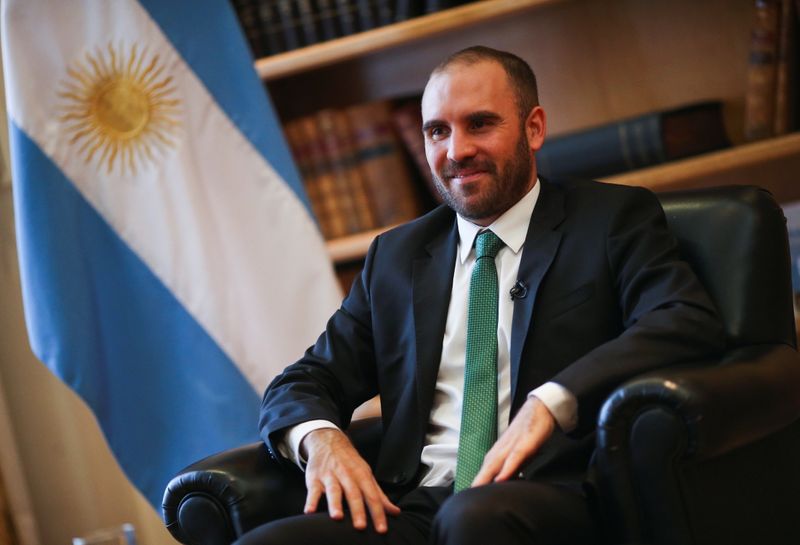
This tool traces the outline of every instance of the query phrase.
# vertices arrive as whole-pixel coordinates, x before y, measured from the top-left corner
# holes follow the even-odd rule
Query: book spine
[[[369,30],[377,27],[373,1],[371,0],[357,0],[357,7],[359,24],[359,28],[363,31]]]
[[[310,168],[316,180],[316,190],[321,225],[325,238],[330,239],[345,236],[348,232],[346,221],[346,212],[340,201],[335,177],[330,167],[325,147],[324,139],[315,115],[309,115],[298,120],[300,138],[302,139],[310,161]]]
[[[744,131],[746,140],[755,140],[773,136],[774,126],[775,101],[777,70],[777,42],[779,7],[776,0],[755,0],[755,21],[752,29],[745,102],[745,118]]]
[[[349,183],[350,194],[352,196],[359,225],[359,231],[374,229],[378,226],[369,196],[368,189],[361,160],[354,143],[353,134],[348,117],[344,111],[337,109],[334,113],[335,129],[345,162]]]
[[[353,153],[352,148],[348,149],[347,133],[348,131],[341,118],[343,114],[339,110],[328,109],[317,112],[316,117],[324,145],[329,166],[335,180],[336,194],[348,235],[373,228],[375,225],[371,215],[361,174],[358,168],[357,159]]]
[[[356,24],[356,7],[353,0],[335,0],[337,16],[343,37],[358,32],[358,28]]]
[[[389,0],[377,0],[376,5],[376,12],[377,22],[379,26],[385,26],[394,22],[395,18],[393,2]]]
[[[794,129],[793,123],[795,110],[797,67],[796,63],[797,55],[796,47],[797,23],[794,0],[781,0],[781,9],[779,17],[779,27],[777,61],[776,78],[776,89],[774,127],[774,135],[786,134]]]
[[[277,0],[277,9],[284,37],[284,43],[287,51],[293,50],[299,48],[301,44],[300,37],[298,31],[298,20],[295,11],[295,5],[294,0]]]
[[[435,186],[430,168],[426,157],[419,100],[412,100],[393,109],[392,116],[395,129],[417,169],[417,172],[427,186],[430,196],[438,203],[442,202],[441,196]]]
[[[331,40],[338,37],[342,34],[337,27],[337,17],[336,10],[333,4],[333,0],[318,0],[317,3],[318,10],[317,14],[320,31],[323,40]]]
[[[397,0],[395,7],[395,14],[394,19],[398,22],[404,21],[417,16],[423,13],[423,6],[422,0]]]
[[[398,138],[393,129],[392,113],[388,102],[378,102],[351,107],[346,110],[360,164],[364,175],[367,192],[377,223],[382,226],[390,225],[410,220],[418,215],[421,210],[419,199]]]
[[[302,121],[296,120],[288,123],[284,126],[284,132],[291,151],[302,177],[312,210],[323,237],[327,239],[332,238],[332,230],[329,213],[320,190],[319,183],[320,179],[315,168],[314,157],[310,146],[303,131]]]
[[[304,45],[311,45],[320,41],[320,37],[317,26],[317,17],[315,13],[310,0],[296,0],[298,9],[298,16],[304,40]]]
[[[424,12],[428,14],[433,13],[456,6],[461,4],[468,3],[463,1],[453,0],[426,0]]]
[[[258,17],[256,0],[234,0],[233,5],[251,51],[255,58],[259,58],[267,54],[263,38],[262,28]]]
[[[285,51],[286,47],[284,42],[283,29],[276,9],[275,0],[260,0],[257,12],[264,42],[266,55],[273,55]]]

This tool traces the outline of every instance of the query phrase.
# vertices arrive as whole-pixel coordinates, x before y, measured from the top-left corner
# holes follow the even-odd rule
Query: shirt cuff
[[[300,445],[302,441],[309,433],[318,429],[333,428],[338,430],[338,426],[327,420],[312,420],[294,426],[288,429],[285,433],[283,437],[278,443],[277,447],[279,452],[283,457],[292,462],[302,469],[304,469],[307,460],[300,455]]]
[[[577,427],[578,409],[578,403],[576,398],[571,392],[561,385],[554,382],[548,382],[531,391],[528,395],[528,398],[535,397],[539,399],[547,408],[553,416],[559,426],[564,433],[569,433]]]

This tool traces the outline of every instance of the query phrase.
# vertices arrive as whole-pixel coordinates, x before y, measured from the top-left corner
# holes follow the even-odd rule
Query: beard
[[[528,191],[532,173],[533,163],[525,134],[521,131],[513,155],[501,171],[493,161],[486,159],[472,158],[462,161],[450,161],[442,168],[440,176],[432,170],[434,184],[444,203],[464,218],[474,220],[498,216],[516,204]],[[481,185],[481,197],[471,202],[446,185],[459,171],[478,169],[483,171],[492,178],[491,183]]]

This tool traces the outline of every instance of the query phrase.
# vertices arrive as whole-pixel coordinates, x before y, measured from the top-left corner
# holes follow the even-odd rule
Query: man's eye
[[[472,128],[475,129],[480,129],[484,128],[489,124],[483,119],[477,119],[472,122]]]
[[[446,130],[442,127],[432,127],[429,132],[429,136],[432,140],[436,140],[440,139],[446,135]]]

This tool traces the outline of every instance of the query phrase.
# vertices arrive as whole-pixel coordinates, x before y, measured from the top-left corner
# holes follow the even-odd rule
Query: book
[[[257,9],[258,19],[261,28],[262,42],[264,49],[263,55],[273,55],[287,50],[284,41],[284,33],[279,16],[275,0],[259,0]]]
[[[543,146],[536,154],[537,169],[541,175],[557,178],[598,178],[663,163],[668,161],[705,153],[731,146],[724,127],[721,101],[706,101],[678,108],[654,112],[546,140]]]
[[[299,25],[302,30],[303,42],[304,46],[312,45],[320,41],[320,35],[317,27],[318,21],[316,10],[312,7],[311,0],[296,0],[298,15]]]
[[[794,0],[781,0],[779,17],[776,77],[776,90],[773,135],[779,135],[786,134],[796,128],[794,120],[796,115],[797,87],[797,62],[798,58],[797,43],[797,14]]]
[[[339,212],[342,216],[348,235],[371,229],[376,227],[370,204],[363,173],[359,167],[358,160],[353,143],[347,115],[342,111],[334,109],[324,109],[315,114],[317,125],[324,148],[328,167],[333,175]]]
[[[334,39],[342,35],[337,24],[337,13],[334,4],[334,0],[317,0],[317,18],[322,40],[326,41]]]
[[[394,0],[376,0],[376,17],[378,26],[385,26],[390,24],[395,21],[394,10]]]
[[[357,10],[355,4],[356,0],[335,0],[336,4],[336,11],[337,17],[342,34],[344,36],[356,33],[359,29],[356,22],[356,16]]]
[[[395,6],[394,20],[398,22],[407,20],[422,14],[424,10],[424,0],[397,0]]]
[[[450,0],[426,0],[424,12],[427,13],[433,13],[456,6],[462,4],[469,3],[468,1]]]
[[[266,48],[264,43],[262,27],[259,20],[257,0],[233,0],[233,6],[242,29],[251,51],[254,58],[259,58],[266,55]]]
[[[299,16],[296,10],[297,6],[294,0],[277,0],[276,4],[280,22],[283,32],[285,48],[288,51],[299,48],[302,44],[299,25]]]
[[[752,28],[745,98],[745,115],[744,130],[745,138],[750,141],[770,137],[774,134],[777,68],[778,29],[780,4],[779,0],[755,0],[754,24]]]
[[[358,12],[359,30],[364,31],[378,27],[375,9],[376,7],[374,0],[356,0],[357,14]]]
[[[419,96],[402,101],[391,111],[396,130],[408,153],[417,169],[418,174],[425,184],[432,199],[437,203],[442,203],[441,197],[434,184],[430,168],[427,162],[422,127],[422,119],[420,101]]]
[[[332,180],[326,179],[324,155],[319,146],[314,119],[309,117],[287,122],[284,127],[284,132],[291,151],[300,172],[314,214],[324,238],[331,239],[346,234],[345,227],[336,216],[337,212],[335,197],[335,193],[332,189]]]
[[[394,130],[391,106],[387,100],[354,106],[346,109],[360,168],[364,175],[371,208],[378,226],[385,226],[408,221],[421,213],[421,204],[415,188],[413,178],[405,158],[400,140]]]

